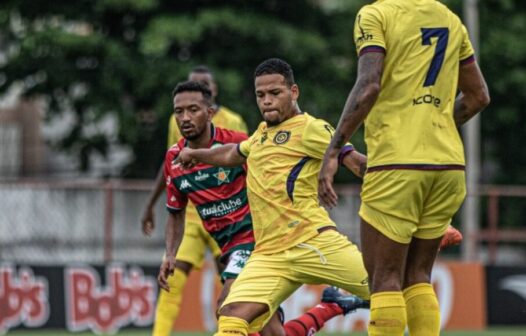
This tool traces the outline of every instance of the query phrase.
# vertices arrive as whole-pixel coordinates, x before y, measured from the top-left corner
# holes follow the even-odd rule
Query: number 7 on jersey
[[[448,42],[449,32],[448,28],[421,28],[422,38],[422,45],[432,45],[431,38],[435,37],[437,38],[437,42],[434,54],[428,71],[424,83],[423,87],[433,86],[435,83],[443,63]]]

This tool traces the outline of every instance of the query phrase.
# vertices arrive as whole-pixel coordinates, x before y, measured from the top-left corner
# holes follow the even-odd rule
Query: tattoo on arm
[[[353,134],[358,128],[364,120],[376,101],[380,90],[380,86],[383,69],[384,54],[380,53],[369,53],[359,57],[358,72],[358,77],[356,82],[348,97],[331,145],[339,149]]]
[[[333,138],[333,140],[332,140],[334,148],[338,149],[338,150],[342,148],[345,144],[346,142],[345,136],[339,132],[337,132]]]

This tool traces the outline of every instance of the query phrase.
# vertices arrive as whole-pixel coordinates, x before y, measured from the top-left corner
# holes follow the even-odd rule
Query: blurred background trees
[[[319,0],[253,0],[206,0],[184,1],[152,0],[81,0],[77,1],[4,0],[0,5],[0,94],[17,87],[24,97],[39,97],[45,101],[46,121],[72,116],[67,132],[56,138],[51,145],[78,158],[80,170],[89,170],[93,153],[107,158],[108,147],[115,143],[128,148],[133,154],[119,176],[129,178],[150,178],[154,176],[162,160],[166,146],[167,121],[171,113],[171,90],[178,81],[184,80],[189,70],[197,64],[208,64],[215,72],[220,88],[219,101],[243,115],[253,131],[261,119],[254,100],[252,71],[257,64],[268,57],[280,57],[292,63],[301,91],[300,106],[306,111],[336,123],[355,76],[356,58],[352,36],[353,23],[357,9],[369,1]],[[526,154],[521,145],[526,143],[526,91],[522,89],[526,84],[526,40],[522,37],[526,29],[526,3],[516,0],[480,0],[481,37],[480,48],[481,65],[491,90],[492,104],[482,115],[483,183],[526,183],[522,170],[526,163]],[[461,0],[443,1],[461,15]],[[361,134],[352,139],[360,149],[365,150]],[[108,119],[113,121],[117,131],[112,133],[105,128]]]

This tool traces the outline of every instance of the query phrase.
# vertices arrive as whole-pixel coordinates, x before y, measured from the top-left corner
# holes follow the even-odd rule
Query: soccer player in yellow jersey
[[[205,230],[194,206],[189,204],[186,211],[184,236],[176,257],[175,270],[173,275],[167,279],[171,289],[170,292],[160,291],[153,331],[153,336],[168,336],[173,328],[174,323],[179,313],[184,288],[189,272],[194,268],[202,267],[207,247],[215,257],[219,272],[223,266],[218,262],[221,252],[215,241]],[[215,98],[217,94],[217,86],[212,73],[207,66],[197,66],[189,73],[188,80],[202,82],[209,86],[212,92],[212,100],[214,112],[212,121],[218,127],[247,133],[247,127],[242,117],[223,106],[215,105]],[[163,175],[163,168],[162,166],[150,195],[142,217],[142,228],[145,235],[150,235],[154,228],[154,206],[165,187],[165,181]],[[178,142],[182,137],[173,114],[170,119],[168,137],[168,148]]]
[[[406,324],[412,336],[440,335],[440,318],[438,302],[430,282],[431,271],[441,239],[465,196],[464,154],[458,128],[490,103],[487,86],[474,57],[474,53],[465,28],[458,17],[440,2],[433,0],[383,0],[363,7],[357,15],[354,33],[359,60],[357,80],[347,99],[341,118],[330,146],[326,153],[319,179],[319,198],[327,206],[336,206],[337,197],[332,187],[332,181],[337,169],[337,158],[342,147],[364,120],[368,159],[367,168],[362,189],[362,204],[360,209],[362,250],[371,290],[371,315],[368,335],[403,335]],[[461,93],[457,96],[457,87]]]
[[[317,178],[322,159],[333,133],[333,128],[326,122],[301,111],[298,105],[299,87],[295,82],[291,66],[281,59],[269,59],[260,64],[255,71],[255,89],[257,103],[264,120],[252,136],[239,144],[228,144],[212,149],[183,149],[177,158],[182,164],[191,166],[195,161],[220,166],[235,166],[248,163],[247,191],[253,222],[253,227],[256,243],[255,248],[245,267],[232,286],[229,294],[219,311],[218,335],[243,335],[260,330],[284,300],[303,284],[328,284],[336,286],[365,299],[369,298],[367,276],[359,249],[344,236],[337,231],[334,223],[329,217],[327,211],[320,206],[317,196]],[[359,175],[366,157],[354,150],[350,144],[340,150],[340,163]]]

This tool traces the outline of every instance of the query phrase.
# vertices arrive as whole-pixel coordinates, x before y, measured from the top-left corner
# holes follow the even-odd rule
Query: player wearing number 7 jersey
[[[319,178],[319,198],[325,205],[334,206],[337,200],[331,183],[337,168],[337,154],[364,120],[368,159],[367,169],[362,190],[362,204],[360,209],[363,258],[368,273],[371,292],[371,316],[368,335],[403,335],[407,323],[411,335],[439,335],[440,317],[437,299],[430,282],[430,275],[439,243],[465,196],[464,154],[463,147],[457,128],[485,107],[490,102],[486,84],[474,57],[474,53],[465,28],[458,17],[442,4],[434,0],[383,0],[365,6],[359,11],[355,23],[355,41],[359,57],[357,80],[346,102],[343,113],[331,143],[325,155]],[[462,92],[455,99],[457,88]]]

